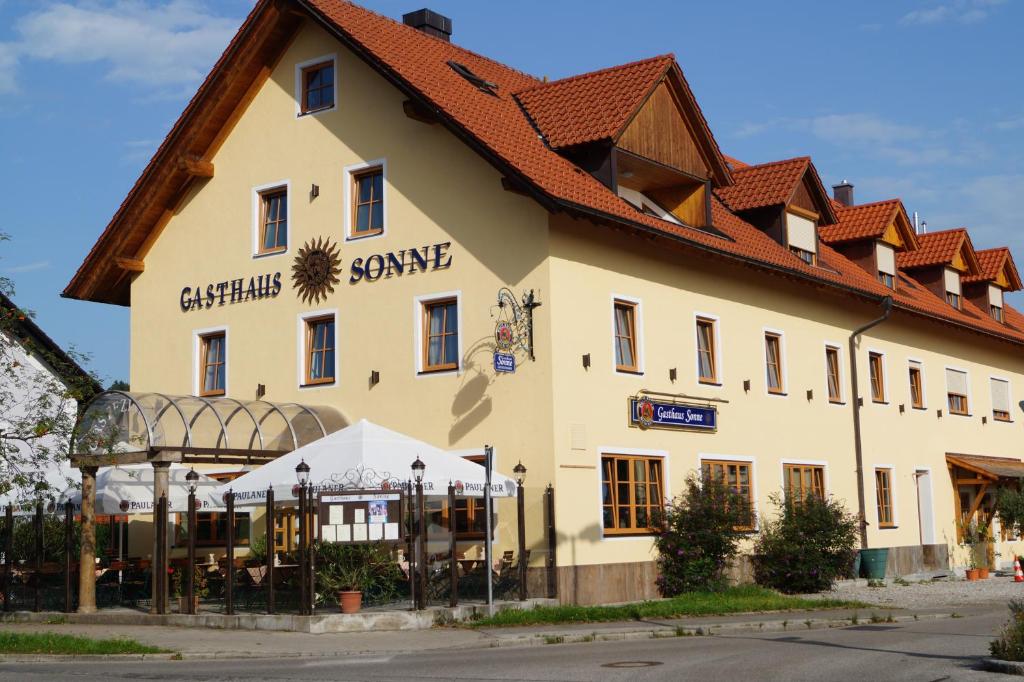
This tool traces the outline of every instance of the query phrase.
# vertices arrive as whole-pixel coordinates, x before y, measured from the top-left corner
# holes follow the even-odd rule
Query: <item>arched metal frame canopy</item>
[[[197,462],[264,462],[319,439],[347,425],[347,421],[336,408],[288,403],[273,403],[261,400],[247,401],[222,397],[173,396],[160,393],[115,391],[99,393],[84,409],[75,432],[71,458],[80,466],[95,464],[122,464],[155,460]]]

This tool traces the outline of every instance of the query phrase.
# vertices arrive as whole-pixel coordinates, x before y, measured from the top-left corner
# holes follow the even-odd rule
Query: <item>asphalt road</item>
[[[1003,676],[978,670],[978,659],[986,655],[989,641],[1007,617],[1002,607],[984,615],[902,624],[866,624],[831,630],[803,630],[796,624],[786,633],[735,635],[491,649],[460,649],[388,656],[353,656],[336,659],[275,659],[119,662],[0,663],[0,680],[31,682],[55,680],[245,680],[371,680],[375,681],[444,680],[597,681],[645,680],[748,680],[883,681],[996,680]]]

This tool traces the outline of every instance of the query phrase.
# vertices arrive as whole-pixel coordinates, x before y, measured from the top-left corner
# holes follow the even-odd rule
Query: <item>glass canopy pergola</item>
[[[209,398],[114,390],[100,393],[84,409],[76,429],[70,457],[77,466],[145,462],[160,454],[164,461],[235,463],[262,463],[314,441],[347,425],[347,421],[336,408],[288,403],[273,403],[261,400],[245,401],[232,398]]]

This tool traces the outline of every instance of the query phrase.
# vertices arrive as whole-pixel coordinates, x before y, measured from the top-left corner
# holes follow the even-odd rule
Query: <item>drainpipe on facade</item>
[[[863,459],[860,416],[861,402],[858,385],[857,352],[857,338],[863,333],[888,319],[892,311],[893,301],[892,296],[886,296],[882,301],[883,313],[880,317],[854,330],[849,337],[849,351],[852,394],[855,457],[859,513],[859,525],[862,549],[867,549],[867,531],[865,489],[863,470]]]

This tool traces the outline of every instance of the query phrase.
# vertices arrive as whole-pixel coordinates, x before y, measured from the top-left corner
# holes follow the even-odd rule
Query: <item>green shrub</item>
[[[830,589],[837,578],[847,573],[855,557],[858,537],[857,521],[839,501],[810,495],[797,504],[787,503],[777,495],[772,495],[772,502],[781,509],[780,517],[765,523],[754,550],[753,561],[756,583],[788,593],[809,593]]]
[[[1006,487],[1000,487],[997,492],[995,500],[995,511],[999,518],[1001,527],[1012,532],[1017,536],[1024,534],[1024,491]]]
[[[1010,600],[1008,606],[1011,612],[1011,618],[1004,626],[997,639],[990,642],[990,651],[993,656],[1002,660],[1015,661],[1024,661],[1024,599],[1015,598]]]
[[[749,507],[744,499],[733,492],[720,481],[711,479],[702,481],[692,474],[685,483],[685,491],[671,502],[654,520],[654,526],[660,530],[655,542],[658,553],[658,572],[657,585],[662,596],[671,597],[685,592],[721,589],[725,584],[724,571],[736,553],[739,540],[743,533],[739,528],[749,522]]]
[[[63,515],[43,515],[43,562],[63,562],[65,553],[65,527]],[[35,558],[35,530],[34,517],[23,517],[14,521],[13,555],[14,561],[23,560],[31,564]],[[105,524],[97,524],[95,528],[96,538],[96,557],[107,558],[110,535],[109,527]],[[72,543],[72,561],[77,562],[80,551],[80,538],[81,530],[80,523],[75,521]]]

